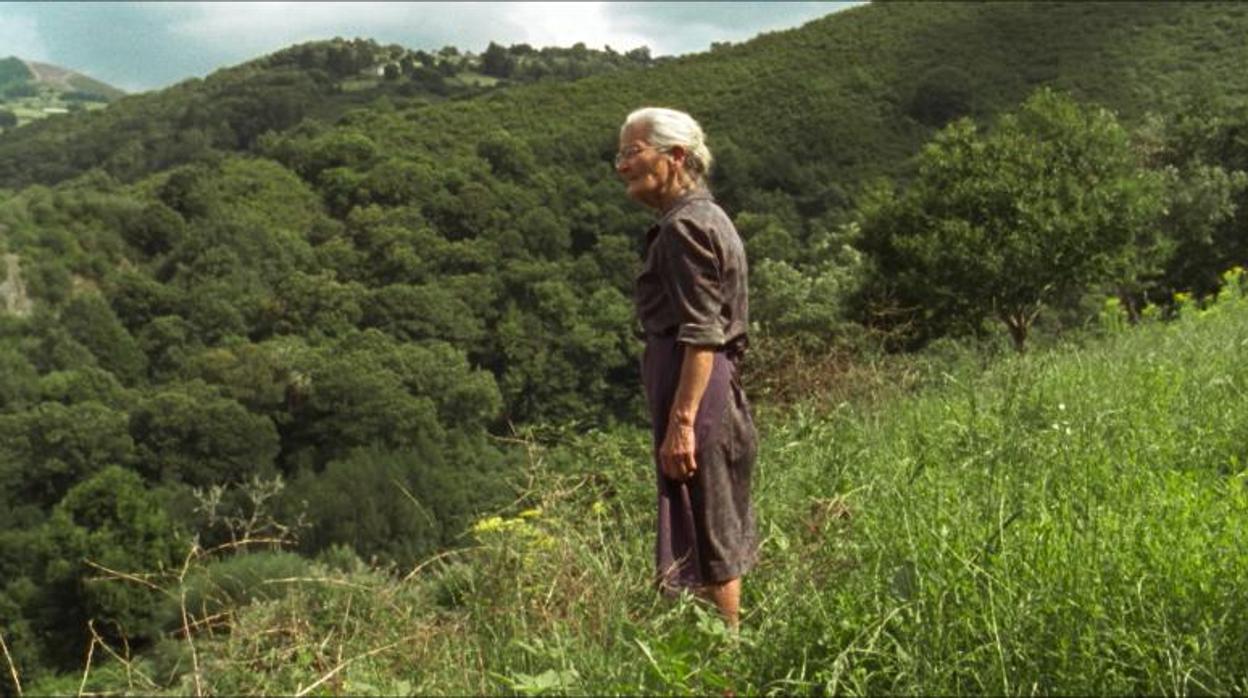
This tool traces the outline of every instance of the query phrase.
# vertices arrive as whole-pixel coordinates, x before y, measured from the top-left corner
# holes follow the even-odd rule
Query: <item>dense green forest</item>
[[[711,185],[744,236],[751,259],[754,345],[746,380],[763,403],[812,398],[811,389],[902,351],[938,352],[963,336],[990,344],[1008,336],[1018,352],[1054,344],[1111,310],[1132,323],[1214,297],[1226,269],[1248,262],[1245,201],[1248,196],[1248,8],[1230,4],[894,4],[857,7],[792,30],[678,59],[655,61],[647,53],[492,46],[478,57],[448,48],[434,54],[360,40],[308,43],[154,93],[128,96],[102,110],[56,117],[0,133],[0,529],[0,629],[17,665],[30,676],[76,667],[96,641],[141,649],[186,628],[185,607],[157,601],[156,587],[104,580],[143,572],[191,584],[189,561],[213,558],[242,579],[299,577],[307,564],[401,570],[468,541],[471,523],[515,499],[532,472],[518,433],[545,444],[588,429],[631,434],[641,418],[629,294],[647,214],[626,201],[610,165],[622,116],[645,103],[685,108],[704,122],[717,163]],[[252,545],[285,547],[283,554],[247,556]],[[197,618],[214,613],[201,592]]]

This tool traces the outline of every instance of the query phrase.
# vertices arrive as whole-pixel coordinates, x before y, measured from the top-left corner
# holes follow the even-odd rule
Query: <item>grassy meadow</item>
[[[735,640],[703,605],[690,599],[664,600],[650,589],[653,495],[646,434],[639,429],[571,436],[555,447],[528,446],[528,484],[514,506],[476,523],[473,544],[405,570],[373,570],[344,552],[310,563],[270,551],[206,564],[214,572],[166,589],[169,599],[181,599],[185,629],[137,658],[100,643],[85,674],[44,681],[35,691],[328,694],[1139,694],[1242,693],[1248,690],[1248,601],[1239,582],[1248,576],[1248,310],[1242,278],[1229,277],[1220,299],[1204,308],[1183,304],[1177,319],[1123,326],[1110,306],[1101,337],[1027,355],[935,352],[906,360],[910,381],[884,381],[875,394],[835,405],[816,403],[759,415],[763,438],[756,498],[764,549],[760,566],[746,578],[742,632]]]

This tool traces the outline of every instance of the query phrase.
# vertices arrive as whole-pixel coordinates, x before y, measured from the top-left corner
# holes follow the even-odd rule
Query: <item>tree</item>
[[[1220,275],[1227,269],[1248,259],[1248,246],[1244,238],[1239,208],[1248,189],[1248,175],[1241,171],[1228,172],[1219,166],[1186,162],[1182,167],[1167,167],[1163,172],[1167,187],[1167,208],[1161,226],[1172,249],[1165,267],[1163,297],[1168,300],[1174,292],[1185,291],[1202,296],[1216,293],[1220,285]]]
[[[484,137],[477,145],[477,154],[489,162],[492,172],[501,177],[517,180],[524,180],[536,167],[536,158],[528,144],[505,131],[499,130]]]
[[[410,564],[436,551],[443,535],[440,523],[422,498],[439,498],[443,493],[413,491],[413,478],[407,470],[429,460],[441,460],[437,449],[426,449],[413,454],[410,449],[392,452],[373,447],[357,449],[329,463],[322,474],[305,472],[283,497],[287,507],[296,511],[302,507],[315,514],[308,531],[301,537],[300,544],[305,552],[315,552],[337,544],[348,544],[362,557],[376,556],[388,562]]]
[[[1174,248],[1157,288],[1150,289],[1154,300],[1165,302],[1177,291],[1188,291],[1200,296],[1216,293],[1221,284],[1221,274],[1231,266],[1248,264],[1248,238],[1243,233],[1248,214],[1248,129],[1248,100],[1228,98],[1218,92],[1190,98],[1173,117],[1151,117],[1140,130],[1141,146],[1152,165],[1164,171],[1168,193],[1167,211],[1160,226]]]
[[[189,356],[202,347],[196,338],[196,327],[183,317],[176,315],[163,315],[153,319],[139,331],[137,340],[149,359],[149,364],[154,380],[162,382],[176,375]]]
[[[154,640],[160,631],[160,595],[147,587],[124,580],[100,580],[98,570],[87,566],[86,560],[123,573],[156,574],[173,569],[181,560],[186,540],[161,504],[159,496],[146,488],[137,473],[114,464],[72,488],[54,510],[45,532],[56,553],[45,569],[43,582],[51,605],[58,606],[63,622],[49,630],[59,633],[78,629],[73,635],[77,640],[87,619],[94,619],[102,633],[115,638],[125,637],[135,640]]]
[[[372,167],[368,174],[359,184],[353,195],[357,204],[362,206],[372,203],[395,206],[419,202],[436,187],[436,176],[433,169],[426,164],[404,159],[391,158],[383,161]]]
[[[628,51],[624,54],[625,58],[634,63],[641,65],[647,65],[652,61],[650,47],[643,45]]]
[[[438,443],[446,433],[438,419],[437,408],[430,397],[407,390],[397,374],[384,364],[379,355],[387,352],[373,345],[384,344],[394,348],[395,342],[374,329],[361,333],[354,333],[327,347],[323,355],[299,371],[306,378],[293,389],[291,396],[293,424],[284,435],[285,450],[293,453],[304,450],[299,459],[312,458],[312,465],[319,467],[357,447],[373,445],[396,449],[419,447]],[[430,366],[431,370],[449,372],[445,366]]]
[[[915,89],[909,108],[910,115],[923,124],[938,127],[944,125],[953,119],[966,115],[972,110],[972,80],[961,70],[951,66],[941,66],[926,72]]]
[[[0,129],[6,129],[14,127],[18,125],[18,119],[16,115],[13,111],[6,109],[0,109]]]
[[[472,309],[449,289],[441,286],[423,285],[391,284],[371,292],[363,310],[364,326],[376,327],[397,338],[408,341],[427,339],[443,339],[461,346],[471,346],[483,341],[485,333],[480,319],[474,316]]]
[[[35,399],[39,391],[38,374],[34,366],[16,350],[5,347],[0,349],[0,410],[15,412],[27,408]]]
[[[51,372],[39,377],[38,386],[41,399],[48,402],[59,402],[66,405],[95,401],[117,410],[128,409],[131,397],[112,373],[96,367],[83,366],[77,369]]]
[[[918,177],[904,194],[877,190],[863,207],[864,246],[877,263],[877,292],[882,290],[921,312],[919,319],[937,329],[977,328],[984,318],[994,317],[1006,325],[1016,349],[1023,352],[1029,329],[1046,302],[1138,268],[1129,262],[1164,203],[1158,178],[1140,166],[1125,131],[1107,110],[1082,107],[1063,95],[1043,88],[1028,99],[1016,113],[1006,114],[985,134],[966,118],[952,123],[921,151]]]
[[[501,78],[507,78],[511,76],[516,66],[516,60],[506,48],[494,42],[491,42],[481,57],[482,63],[482,73],[491,76]]]
[[[282,334],[297,334],[314,337],[331,336],[341,336],[355,329],[362,316],[361,303],[367,293],[359,283],[340,283],[327,274],[309,275],[302,272],[296,272],[278,283],[275,293],[276,306],[272,311],[271,325],[275,332]]]
[[[862,254],[850,244],[857,229],[851,225],[831,231],[819,228],[805,246],[813,258],[810,264],[797,266],[779,258],[762,258],[751,264],[751,315],[770,344],[773,339],[786,338],[806,352],[813,353],[823,350],[834,343],[852,339],[858,326],[850,324],[845,306],[859,287],[863,270]]]
[[[93,400],[68,406],[55,402],[45,402],[21,413],[0,416],[0,486],[0,492],[11,495],[12,500],[49,506],[59,500],[72,486],[111,464],[128,466],[135,458],[135,444],[127,430],[127,415]]]
[[[74,297],[62,312],[61,322],[72,337],[88,349],[97,359],[102,367],[112,372],[125,383],[133,383],[145,377],[147,366],[147,359],[136,341],[127,331],[103,297],[98,294],[82,294]]]
[[[201,487],[219,484],[242,482],[252,476],[270,473],[279,449],[278,434],[272,421],[266,417],[251,413],[235,400],[221,396],[218,391],[199,380],[179,385],[167,384],[165,389],[151,396],[134,410],[128,425],[136,447],[139,470],[153,480],[178,481]]]
[[[109,280],[106,292],[109,302],[115,314],[129,332],[135,333],[156,318],[171,313],[182,300],[178,287],[163,284],[149,275],[133,269],[125,269],[116,273]]]

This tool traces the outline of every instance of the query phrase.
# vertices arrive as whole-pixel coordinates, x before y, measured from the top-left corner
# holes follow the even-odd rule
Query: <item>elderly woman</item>
[[[734,226],[705,186],[711,160],[701,127],[690,115],[669,109],[647,108],[630,113],[621,129],[616,167],[630,198],[655,210],[659,220],[647,231],[645,260],[635,288],[636,311],[646,336],[642,375],[652,423],[659,496],[656,556],[659,586],[667,593],[686,587],[713,601],[731,628],[739,624],[740,577],[756,562],[757,544],[749,489],[756,453],[756,430],[735,368],[746,347],[747,311],[747,266],[743,244]]]

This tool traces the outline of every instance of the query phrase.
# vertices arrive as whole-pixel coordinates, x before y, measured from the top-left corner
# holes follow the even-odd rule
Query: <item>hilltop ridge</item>
[[[22,125],[54,115],[79,110],[99,109],[125,95],[124,91],[76,71],[52,64],[25,60],[15,56],[0,59],[0,110],[12,114],[16,119],[10,126]]]
[[[516,80],[524,71],[550,72],[587,52],[573,47],[543,63],[532,62],[540,52],[523,45],[493,48],[473,58],[450,47],[433,54],[362,40],[336,40],[291,48],[159,91],[129,98],[102,114],[0,136],[0,186],[53,183],[99,165],[126,181],[215,152],[255,151],[258,133],[287,131],[305,118],[326,122],[358,109],[366,121],[370,103],[385,96],[388,109],[422,111],[393,140],[418,149],[440,148],[433,127],[451,120],[472,128],[464,144],[496,127],[516,132],[539,148],[597,158],[600,145],[584,141],[613,128],[616,115],[644,102],[673,104],[699,113],[710,133],[733,152],[721,162],[747,165],[747,177],[792,190],[799,187],[806,211],[837,205],[866,177],[902,172],[909,157],[940,126],[959,115],[985,119],[1018,103],[1039,86],[1049,86],[1118,111],[1128,122],[1171,109],[1217,84],[1219,97],[1232,99],[1248,95],[1248,51],[1238,39],[1248,32],[1248,6],[1178,3],[882,4],[853,7],[803,25],[701,53],[656,62],[628,54],[602,55],[604,63],[653,67],[642,81],[615,72],[565,69],[565,80]],[[174,139],[204,144],[193,148],[170,148]],[[772,158],[751,155],[775,150],[789,155]],[[43,141],[70,144],[67,148],[49,149]],[[377,75],[391,64],[393,80]],[[369,80],[356,79],[366,67],[373,72]]]
[[[382,103],[415,108],[475,98],[511,86],[576,80],[592,75],[646,68],[669,60],[651,57],[645,46],[624,53],[588,49],[582,44],[536,49],[524,43],[505,47],[493,43],[480,55],[447,46],[433,53],[365,39],[333,39],[302,43],[156,91],[128,95],[103,112],[0,133],[0,186],[23,186],[33,183],[53,184],[97,166],[126,180],[176,165],[212,157],[223,152],[254,151],[258,136],[268,131],[283,132],[305,119],[332,123],[348,111]],[[91,86],[90,79],[46,64],[28,64],[15,58],[0,62],[0,96],[8,73],[14,93],[28,98],[16,108],[22,124],[69,110],[55,84]],[[32,81],[37,70],[49,75],[49,84]],[[103,103],[89,102],[93,112]]]
[[[22,60],[30,71],[35,82],[50,85],[63,92],[77,91],[87,95],[91,95],[101,98],[101,101],[111,101],[126,95],[125,91],[107,84],[74,70],[47,63]]]

